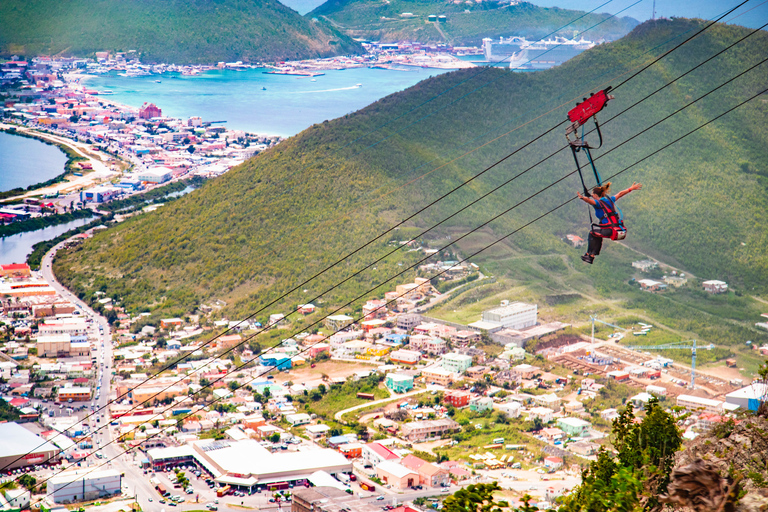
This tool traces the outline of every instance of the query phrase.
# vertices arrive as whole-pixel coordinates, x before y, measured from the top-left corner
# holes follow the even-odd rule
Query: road
[[[103,454],[104,458],[93,458],[88,463],[90,468],[115,469],[125,474],[123,481],[125,493],[137,496],[143,510],[155,510],[160,511],[162,507],[148,501],[149,497],[157,497],[156,492],[135,461],[143,456],[132,454],[122,454],[123,450],[117,443],[109,444],[113,438],[109,420],[108,410],[104,409],[98,416],[98,421],[89,421],[95,432],[93,436],[94,452]],[[42,276],[59,294],[77,306],[87,318],[92,319],[95,326],[97,349],[97,391],[90,405],[96,409],[104,408],[113,396],[111,388],[113,361],[110,326],[105,318],[97,313],[57,281],[52,271],[51,264],[55,253],[67,242],[63,242],[55,246],[44,255],[41,264]],[[105,505],[105,511],[116,511],[114,504]]]
[[[342,416],[346,413],[361,409],[402,399],[415,395],[434,390],[437,391],[445,389],[442,386],[428,385],[426,389],[422,389],[414,390],[410,392],[398,395],[394,395],[389,398],[368,402],[334,413],[334,418],[338,421],[342,421]]]

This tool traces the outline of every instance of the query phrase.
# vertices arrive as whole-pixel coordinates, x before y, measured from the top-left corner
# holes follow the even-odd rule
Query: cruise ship
[[[577,41],[559,37],[552,39],[531,42],[522,37],[500,38],[498,42],[488,38],[483,40],[483,48],[485,60],[489,62],[509,62],[510,69],[547,69],[559,65],[582,52],[595,46],[594,42],[581,39]]]

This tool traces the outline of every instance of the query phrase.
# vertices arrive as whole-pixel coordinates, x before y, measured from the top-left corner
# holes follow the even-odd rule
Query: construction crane
[[[595,322],[598,322],[603,324],[626,332],[628,330],[620,327],[598,319],[597,317],[593,316],[590,315],[590,319],[592,324],[592,329],[591,342],[594,343],[595,341]]]
[[[685,350],[690,349],[692,354],[691,369],[691,376],[690,389],[694,389],[695,370],[697,354],[697,348],[710,350],[716,347],[712,344],[697,347],[697,340],[684,341],[676,343],[657,345],[630,346],[626,347],[632,350]]]

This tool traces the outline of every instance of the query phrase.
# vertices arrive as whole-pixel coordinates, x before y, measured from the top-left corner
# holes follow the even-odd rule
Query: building
[[[305,413],[300,413],[296,414],[291,414],[285,415],[285,420],[293,426],[298,426],[310,423],[311,419],[309,415]]]
[[[84,318],[64,317],[53,320],[47,320],[38,326],[38,332],[39,336],[45,336],[62,335],[67,334],[74,338],[87,336],[87,324]]]
[[[573,417],[558,418],[557,424],[559,428],[570,436],[578,437],[582,437],[589,433],[592,425],[587,421]]]
[[[658,262],[651,260],[642,260],[640,261],[636,261],[632,263],[632,267],[641,270],[639,271],[647,272],[653,269],[658,268]]]
[[[391,361],[404,364],[416,364],[421,358],[421,353],[417,351],[401,349],[391,352],[389,356]]]
[[[399,461],[400,457],[385,446],[377,442],[372,442],[363,446],[361,454],[362,459],[367,463],[375,467],[382,462],[387,461]]]
[[[702,285],[705,291],[712,293],[724,293],[728,291],[728,286],[725,282],[717,280],[711,280],[707,281],[703,281]]]
[[[409,339],[409,348],[436,355],[443,354],[447,351],[447,343],[443,339],[422,334],[411,335]]]
[[[279,370],[290,369],[292,366],[291,358],[284,355],[273,354],[271,355],[263,355],[259,357],[260,363],[264,366],[270,366],[275,367]]]
[[[460,425],[451,419],[446,418],[444,419],[418,421],[403,424],[401,428],[401,436],[410,441],[420,441],[432,438],[440,437],[443,435],[460,429]]]
[[[553,456],[549,456],[544,458],[544,467],[549,468],[555,470],[562,468],[563,464],[563,459],[559,457]]]
[[[382,461],[376,468],[376,475],[382,481],[393,488],[402,490],[419,485],[420,479],[418,473],[398,463],[391,461]]]
[[[398,393],[404,393],[413,389],[414,385],[413,376],[402,374],[387,374],[385,382],[385,385],[391,390]]]
[[[688,279],[686,277],[678,276],[665,276],[663,279],[666,284],[678,288],[683,286],[687,283]]]
[[[248,491],[293,483],[302,485],[308,482],[312,474],[318,471],[323,471],[332,475],[352,472],[352,464],[344,455],[333,449],[314,449],[298,452],[271,452],[256,441],[251,439],[236,441],[206,439],[192,442],[186,445],[147,450],[147,456],[153,469],[157,470],[185,462],[195,462],[206,469],[217,483]]]
[[[528,413],[531,419],[537,418],[541,419],[544,424],[548,423],[553,420],[554,415],[554,411],[548,408],[542,407],[536,407],[529,409]]]
[[[341,315],[332,315],[327,317],[324,322],[325,326],[332,331],[336,332],[344,329],[354,323],[354,318],[343,314]]]
[[[87,387],[76,387],[63,387],[58,389],[58,401],[63,402],[73,401],[71,402],[89,401],[91,397],[91,390]]]
[[[433,487],[439,487],[448,485],[450,478],[449,473],[447,470],[413,455],[410,454],[401,461],[401,465],[418,473],[419,475],[419,483],[424,486]]]
[[[477,342],[480,340],[481,336],[479,332],[470,330],[460,330],[451,334],[450,339],[452,343],[460,345],[469,345]]]
[[[440,367],[430,367],[423,370],[422,373],[425,383],[446,386],[450,385],[453,379],[453,373]]]
[[[470,409],[475,412],[483,412],[487,410],[491,410],[493,406],[493,400],[489,397],[477,396],[470,399]]]
[[[0,265],[0,277],[9,278],[26,278],[31,277],[31,271],[29,266],[25,262],[20,264],[10,264]]]
[[[498,404],[496,407],[497,410],[504,414],[509,418],[515,418],[519,417],[521,413],[522,407],[518,402],[511,401],[506,403]]]
[[[37,353],[38,357],[52,358],[61,357],[68,357],[70,353],[71,341],[71,336],[68,334],[55,335],[39,336],[36,343]]]
[[[637,282],[643,290],[650,291],[662,291],[666,289],[667,285],[661,282],[656,281],[651,279],[642,279]]]
[[[402,314],[397,317],[397,327],[406,331],[410,331],[414,328],[421,323],[421,316],[414,314]]]
[[[456,408],[461,408],[469,406],[471,396],[472,396],[470,392],[463,390],[447,390],[444,394],[443,400],[445,404],[450,405]]]
[[[677,406],[683,407],[689,410],[697,410],[702,409],[706,412],[719,413],[723,412],[723,402],[721,401],[704,398],[688,395],[679,395],[677,398]]]
[[[338,451],[344,455],[348,459],[355,459],[361,457],[363,445],[359,443],[347,443],[341,445],[337,447]]]
[[[169,181],[173,175],[172,170],[165,167],[156,167],[140,171],[137,175],[137,179],[142,182],[160,184]]]
[[[316,486],[308,488],[298,488],[292,489],[292,495],[290,512],[340,512],[344,511],[355,512],[379,512],[381,508],[368,504],[364,504],[359,500],[345,492],[346,487],[329,475],[318,472],[313,475],[311,482]]]
[[[147,120],[154,118],[161,117],[162,113],[161,109],[154,104],[145,102],[139,110],[139,118]]]
[[[540,372],[540,368],[538,367],[523,363],[516,366],[512,368],[512,373],[521,379],[529,380],[533,378],[536,374]]]
[[[51,443],[31,432],[17,423],[10,422],[0,424],[0,465],[6,470],[11,470],[58,460],[60,449]]]
[[[473,359],[471,356],[454,353],[448,353],[443,356],[441,364],[442,368],[452,373],[462,374],[469,368],[472,366]]]
[[[122,493],[122,477],[119,471],[111,469],[101,470],[82,469],[84,470],[67,471],[56,474],[47,481],[47,495],[56,503],[68,503],[93,500],[113,496]]]
[[[536,325],[537,321],[537,304],[528,304],[520,302],[516,302],[483,312],[482,322],[494,323],[505,328],[522,329]]]
[[[665,398],[667,391],[665,387],[652,385],[646,385],[646,393],[653,395],[659,398]]]
[[[760,400],[768,394],[768,386],[760,383],[754,383],[743,388],[726,394],[726,403],[736,405],[745,410],[753,411],[757,411],[760,403]]]

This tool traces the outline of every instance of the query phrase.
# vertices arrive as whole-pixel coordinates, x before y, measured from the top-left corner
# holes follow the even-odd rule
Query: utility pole
[[[656,3],[656,0],[653,1],[652,16],[652,20],[655,20],[656,18],[656,11],[655,7]]]

